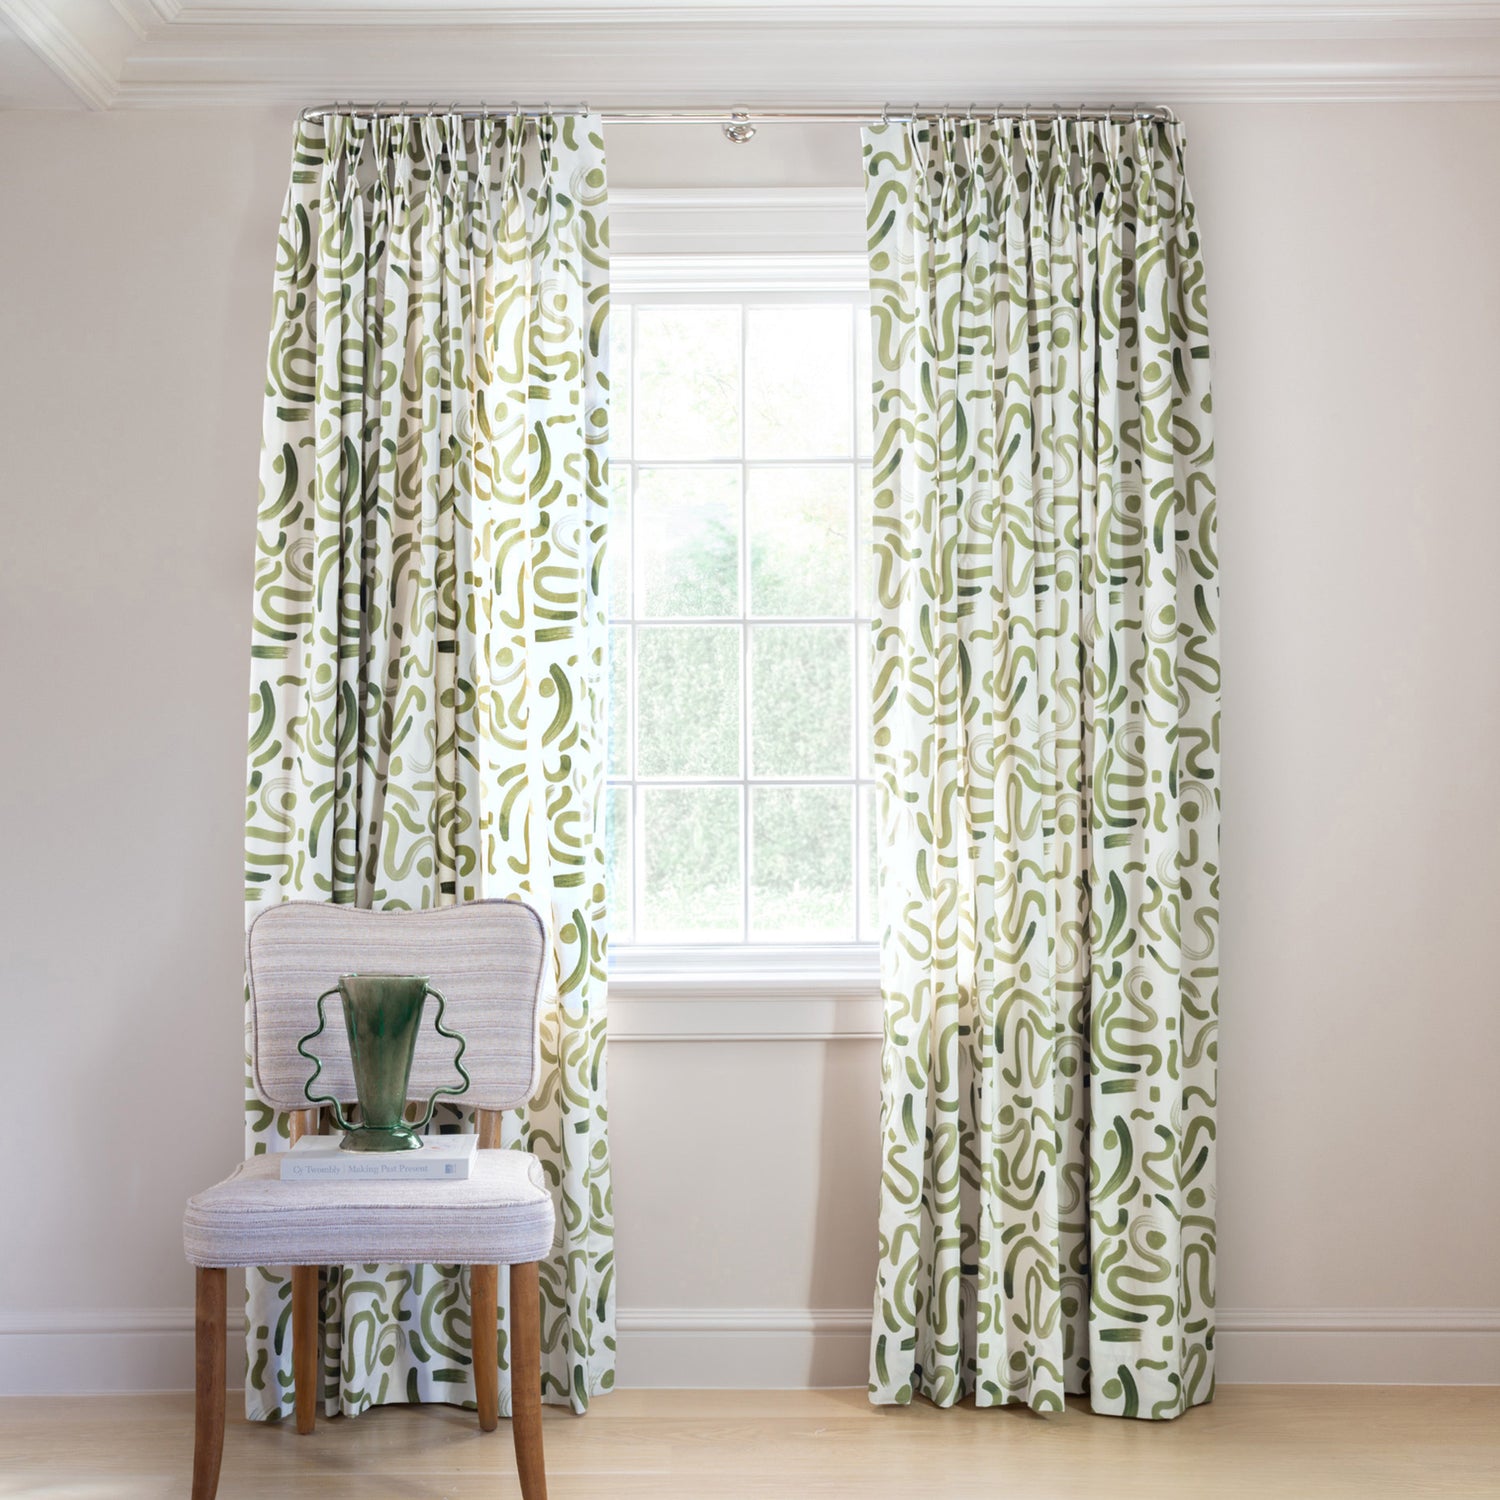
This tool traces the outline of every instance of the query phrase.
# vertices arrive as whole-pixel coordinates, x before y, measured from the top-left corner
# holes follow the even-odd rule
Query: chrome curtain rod
[[[926,106],[914,101],[910,107],[893,103],[860,109],[791,109],[633,108],[605,109],[600,112],[604,123],[667,124],[709,123],[721,125],[727,131],[747,127],[752,136],[757,123],[871,123],[922,118],[1052,118],[1060,116],[1082,120],[1148,120],[1175,122],[1176,116],[1169,107],[1143,104],[983,104]],[[370,118],[444,113],[471,119],[587,114],[589,105],[522,105],[518,100],[505,105],[418,104],[381,102],[371,103],[326,104],[301,110],[301,119],[323,119],[335,113]]]

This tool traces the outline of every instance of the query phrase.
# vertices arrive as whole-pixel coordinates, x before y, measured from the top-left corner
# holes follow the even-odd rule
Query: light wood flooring
[[[599,1399],[584,1419],[548,1407],[544,1425],[551,1500],[703,1500],[850,1496],[850,1500],[1118,1500],[1281,1500],[1285,1497],[1500,1497],[1500,1388],[1284,1387],[1222,1387],[1214,1403],[1170,1424],[1093,1417],[1082,1404],[1048,1420],[1017,1410],[874,1409],[861,1391],[621,1391]],[[356,1420],[319,1420],[316,1433],[300,1438],[290,1424],[245,1424],[232,1400],[219,1495],[225,1500],[472,1500],[519,1496],[508,1424],[482,1435],[473,1413],[442,1407],[377,1409]],[[188,1395],[0,1400],[0,1496],[64,1500],[174,1500],[187,1495],[193,1419]]]

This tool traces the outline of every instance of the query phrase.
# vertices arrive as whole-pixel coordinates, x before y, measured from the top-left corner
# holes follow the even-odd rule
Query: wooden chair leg
[[[226,1385],[227,1278],[225,1269],[199,1267],[196,1272],[195,1347],[195,1432],[192,1489],[192,1500],[214,1500],[218,1488],[224,1436]]]
[[[320,1367],[321,1363],[319,1306],[320,1292],[320,1268],[316,1266],[294,1266],[292,1270],[292,1341],[296,1430],[300,1435],[314,1432],[321,1389]]]
[[[540,1306],[538,1262],[510,1266],[510,1363],[513,1438],[523,1500],[547,1500],[543,1445],[541,1387]]]
[[[498,1266],[471,1265],[471,1342],[476,1400],[480,1428],[486,1432],[494,1431],[498,1424],[499,1404],[498,1357]]]

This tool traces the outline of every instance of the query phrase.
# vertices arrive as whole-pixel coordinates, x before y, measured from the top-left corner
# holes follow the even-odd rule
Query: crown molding
[[[118,70],[96,53],[94,20],[108,21],[98,8],[65,12],[43,0],[0,0],[0,15],[42,60],[68,85],[83,104],[94,109],[109,109],[118,95]],[[101,9],[113,15],[115,22],[123,25],[123,17],[106,3]]]
[[[1493,0],[1452,0],[1448,3],[1301,3],[1297,0],[1272,0],[1268,3],[1218,3],[1214,0],[1158,0],[1154,3],[1101,3],[1097,0],[1055,0],[1049,4],[998,3],[994,0],[945,0],[929,5],[916,0],[755,0],[748,4],[723,5],[703,0],[657,0],[653,4],[507,3],[503,0],[425,5],[416,0],[314,0],[310,3],[231,4],[207,0],[120,0],[178,15],[184,25],[283,26],[353,25],[390,27],[542,25],[595,27],[625,24],[732,28],[761,22],[782,28],[862,25],[950,25],[1011,30],[1192,30],[1232,28],[1301,37],[1315,28],[1334,27],[1371,35],[1387,25],[1402,32],[1500,21],[1500,4]]]
[[[268,0],[263,5],[208,0],[0,0],[0,15],[91,109],[307,104],[337,98],[588,100],[598,109],[659,105],[872,107],[883,101],[1141,99],[1168,102],[1500,101],[1500,0],[1440,3],[1216,3],[1212,0],[1129,3],[1004,4],[988,0],[944,0],[926,6],[905,0],[767,0],[731,6],[672,0],[650,4],[420,3],[412,0]]]
[[[110,0],[110,4],[122,17],[137,39],[145,39],[155,26],[171,23],[177,19],[182,10],[181,0]]]

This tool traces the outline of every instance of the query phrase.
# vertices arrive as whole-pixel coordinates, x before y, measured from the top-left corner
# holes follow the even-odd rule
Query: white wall
[[[1500,720],[1491,602],[1500,513],[1491,457],[1500,320],[1500,106],[1197,107],[1187,113],[1213,300],[1224,598],[1224,963],[1220,1195],[1224,1378],[1500,1379],[1500,1173],[1495,1169],[1500,1003],[1487,940],[1500,897],[1500,784],[1491,769]],[[187,1384],[189,1275],[179,1252],[180,1203],[240,1153],[240,841],[252,523],[271,265],[290,134],[288,110],[0,116],[0,493],[6,528],[0,547],[0,830],[0,1091],[9,1138],[0,1165],[0,1391]],[[623,1381],[859,1381],[874,1254],[878,1043],[844,1041],[629,1041],[610,1051]],[[769,127],[746,149],[704,131],[618,130],[609,145],[615,187],[859,184],[856,133]]]

